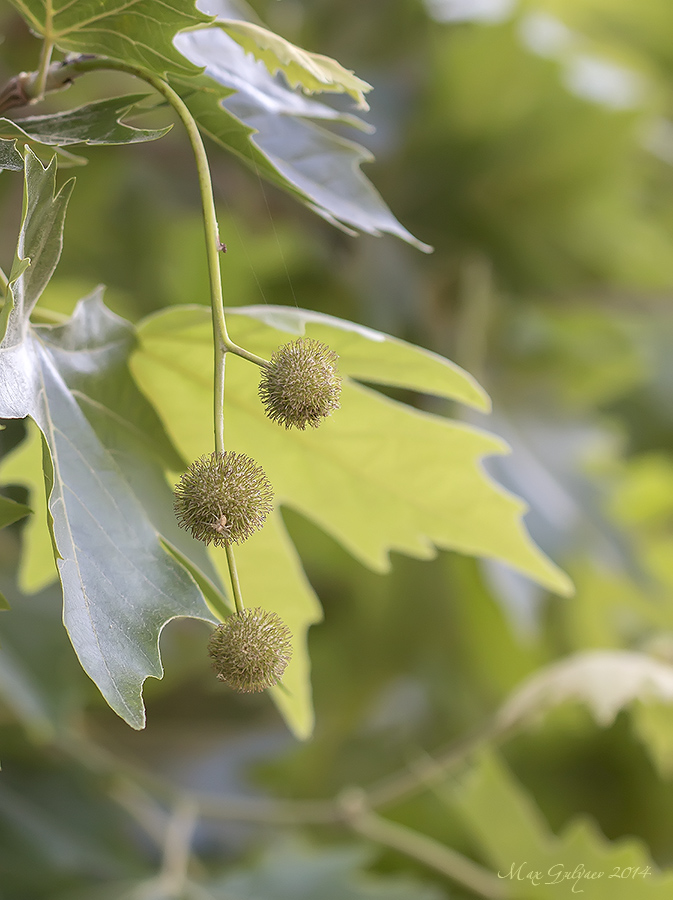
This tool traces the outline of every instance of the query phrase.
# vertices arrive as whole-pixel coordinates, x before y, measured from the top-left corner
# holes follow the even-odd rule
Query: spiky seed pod
[[[240,692],[258,692],[274,685],[281,678],[292,655],[291,632],[276,613],[258,607],[233,614],[214,630],[209,640],[208,649],[217,678]]]
[[[287,428],[293,426],[303,430],[308,424],[316,428],[325,417],[338,408],[341,388],[341,379],[337,370],[338,355],[325,344],[315,339],[299,338],[280,347],[273,355],[269,365],[262,370],[259,393],[269,418],[282,424]]]
[[[208,544],[213,543],[219,546],[243,541],[263,525],[265,519],[272,509],[273,491],[270,483],[262,468],[250,457],[230,451],[216,452],[203,456],[192,463],[176,486],[174,508],[179,524],[190,531],[194,537]]]

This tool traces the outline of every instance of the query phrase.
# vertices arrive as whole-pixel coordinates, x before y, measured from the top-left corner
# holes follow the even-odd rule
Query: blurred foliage
[[[394,554],[389,575],[369,572],[296,511],[283,516],[325,610],[325,621],[309,631],[317,728],[311,742],[291,740],[267,697],[235,698],[213,681],[202,651],[205,628],[196,622],[173,622],[161,638],[167,677],[147,684],[148,726],[133,734],[107,709],[82,673],[60,628],[57,595],[49,589],[27,598],[16,588],[18,552],[27,527],[21,520],[0,532],[1,588],[13,610],[0,613],[0,865],[1,899],[179,897],[156,881],[171,826],[171,799],[148,778],[217,795],[329,798],[350,784],[367,785],[481,726],[522,679],[562,656],[595,648],[636,650],[673,664],[673,311],[673,8],[664,0],[530,0],[502,7],[502,15],[470,22],[458,0],[254,0],[251,7],[271,28],[312,51],[329,54],[374,85],[368,117],[378,131],[361,139],[378,157],[366,171],[404,225],[437,250],[428,258],[390,237],[348,238],[211,146],[229,304],[293,304],[348,318],[444,353],[478,376],[495,401],[492,427],[514,445],[512,457],[498,463],[497,476],[525,495],[532,508],[527,523],[537,541],[576,580],[576,597],[561,600],[466,557],[445,553],[424,562]],[[643,700],[601,729],[578,707],[564,706],[504,744],[500,754],[473,758],[437,788],[397,800],[385,813],[500,872],[527,859],[540,871],[561,860],[569,868],[651,867],[652,876],[583,884],[586,898],[670,896],[673,860],[672,707]],[[208,302],[196,184],[183,136],[175,129],[155,145],[89,149],[72,198],[60,268],[40,305],[63,312],[103,281],[111,308],[135,321],[166,305]],[[367,856],[334,827],[298,829],[311,844],[277,845],[277,828],[207,821],[194,831],[192,875],[215,897],[336,899],[473,896],[393,850]],[[0,9],[2,80],[37,62],[38,44],[6,3]],[[0,177],[2,264],[8,264],[21,211],[18,179]],[[567,884],[519,892],[515,897],[567,897]],[[11,422],[0,438],[6,456],[21,439],[21,426]],[[71,88],[67,103],[89,101],[96,93],[81,80]],[[285,889],[269,859],[295,860]],[[419,408],[444,414],[449,403],[413,394]],[[40,573],[20,573],[23,588],[38,588]]]

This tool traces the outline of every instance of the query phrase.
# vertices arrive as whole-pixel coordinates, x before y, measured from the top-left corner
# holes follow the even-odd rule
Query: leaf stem
[[[39,64],[34,85],[34,94],[31,102],[37,102],[43,99],[45,92],[51,59],[54,47],[53,42],[45,38],[42,45]]]
[[[31,311],[30,316],[31,320],[41,324],[52,325],[62,325],[68,320],[68,316],[53,310],[46,308],[40,308],[36,307]],[[0,294],[4,294],[4,298],[0,298],[0,312],[4,306],[6,301],[8,288],[8,281],[6,278],[5,273],[0,270]]]
[[[220,243],[212,183],[207,155],[199,129],[187,105],[172,87],[164,80],[143,68],[109,59],[81,59],[70,62],[69,67],[73,74],[83,74],[89,71],[108,69],[122,71],[135,76],[149,84],[170,103],[186,129],[195,158],[202,205],[214,335],[215,397],[214,401],[215,445],[218,451],[223,452],[223,393],[225,354],[231,352],[259,366],[268,366],[268,361],[238,346],[229,336],[226,323],[220,268]]]
[[[172,805],[196,810],[200,817],[222,821],[234,821],[281,826],[342,825],[362,837],[416,860],[488,900],[504,900],[511,895],[507,886],[492,873],[465,856],[422,833],[377,814],[375,808],[407,795],[427,789],[431,783],[428,773],[432,770],[432,782],[447,778],[450,770],[469,759],[479,745],[475,737],[459,741],[437,756],[424,755],[419,763],[389,779],[389,790],[383,791],[376,785],[368,789],[348,788],[333,799],[321,800],[293,800],[216,796],[211,793],[179,790],[155,774],[117,757],[82,734],[59,738],[59,746],[88,769],[103,775],[113,774],[138,792],[146,790]],[[482,740],[488,736],[496,742],[505,735],[494,716],[479,733]],[[396,782],[403,790],[391,789]],[[141,823],[145,817],[136,816]]]
[[[224,453],[224,397],[226,353],[231,352],[259,366],[268,366],[268,361],[238,346],[229,336],[226,323],[220,266],[220,252],[221,248],[210,168],[200,131],[188,107],[179,95],[166,81],[143,68],[113,60],[81,58],[70,63],[73,73],[82,74],[91,70],[112,69],[125,72],[145,81],[170,103],[184,126],[190,141],[196,164],[202,208],[210,291],[213,331],[214,357],[214,375],[213,410],[215,450],[219,453]],[[236,608],[239,614],[243,612],[244,608],[233,548],[226,544],[226,554]]]
[[[245,609],[243,601],[233,547],[230,543],[225,544],[227,560],[232,586],[232,589],[237,613],[242,614]]]

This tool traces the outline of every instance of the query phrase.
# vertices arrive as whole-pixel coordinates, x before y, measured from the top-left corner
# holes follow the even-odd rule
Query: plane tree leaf
[[[31,151],[27,149],[25,159],[26,188],[24,195],[22,219],[16,251],[9,277],[8,290],[0,316],[0,340],[3,346],[15,346],[21,343],[29,326],[29,316],[55,269],[62,250],[63,240],[63,227],[68,201],[74,185],[74,180],[70,180],[56,194],[55,185],[56,162],[54,158],[46,169]]]
[[[0,638],[0,700],[29,730],[33,736],[42,739],[52,739],[57,731],[75,714],[80,714],[91,692],[91,684],[83,673],[65,633],[61,627],[56,587],[26,603],[11,586],[7,591],[12,600],[12,614],[2,619]]]
[[[241,20],[218,20],[218,26],[257,59],[263,61],[272,76],[281,70],[292,88],[299,86],[307,93],[322,92],[348,93],[356,101],[359,108],[365,110],[369,108],[364,96],[373,87],[356,76],[332,58],[303,50],[280,36],[255,23]]]
[[[462,817],[478,847],[502,879],[504,889],[519,900],[557,900],[580,893],[589,900],[640,900],[644,897],[660,900],[669,897],[673,888],[673,871],[659,872],[642,841],[631,838],[612,843],[607,840],[591,820],[584,818],[571,821],[558,836],[553,833],[534,801],[514,778],[499,758],[492,754],[485,754],[457,785],[440,790]]]
[[[30,595],[40,591],[59,578],[54,555],[54,550],[48,522],[48,509],[43,464],[43,436],[37,427],[28,419],[26,438],[0,462],[0,481],[21,484],[29,490],[30,503],[34,513],[26,522],[22,531],[22,549],[17,578],[17,583],[22,593]]]
[[[291,193],[328,221],[347,230],[354,229],[372,234],[391,233],[425,251],[432,249],[416,239],[399,223],[371,183],[360,170],[360,164],[373,158],[367,149],[314,123],[309,119],[344,120],[350,124],[360,124],[315,100],[301,96],[272,77],[262,63],[254,60],[227,34],[218,28],[207,28],[176,35],[175,46],[193,63],[206,69],[205,74],[192,79],[172,79],[173,85],[182,95],[204,134],[237,155],[242,162],[277,185]]]
[[[15,140],[11,140],[0,138],[0,170],[4,170],[23,171],[23,158],[16,148]]]
[[[313,900],[319,896],[322,900],[439,900],[446,895],[437,888],[409,878],[363,872],[373,855],[366,848],[354,846],[334,848],[314,848],[296,840],[285,840],[267,848],[261,856],[244,870],[229,873],[209,884],[208,889],[214,900],[246,900],[253,897],[257,900]]]
[[[12,288],[17,299],[9,316],[7,331],[0,349],[3,380],[0,389],[0,416],[6,418],[31,417],[44,435],[49,452],[45,465],[53,537],[64,600],[63,619],[80,662],[112,708],[136,729],[144,725],[142,685],[147,676],[162,676],[158,642],[165,623],[178,615],[212,619],[196,582],[162,545],[158,531],[126,476],[119,458],[119,442],[108,439],[115,410],[101,409],[100,394],[117,395],[116,403],[131,407],[130,424],[138,414],[152,412],[140,395],[128,397],[133,383],[119,374],[120,358],[129,353],[129,343],[119,339],[120,319],[102,311],[96,301],[81,304],[71,321],[58,329],[31,327],[28,317],[39,293],[28,277],[35,268],[47,279],[57,262],[63,222],[52,213],[55,180],[54,165],[45,168],[27,149],[24,215],[17,259],[30,249],[31,264],[16,280]],[[161,430],[157,418],[148,422],[146,444]],[[84,410],[97,420],[93,426]],[[123,433],[127,422],[118,423]]]
[[[297,552],[286,530],[279,511],[275,510],[266,521],[263,529],[250,540],[236,548],[236,564],[244,587],[246,603],[249,607],[261,606],[277,613],[292,632],[293,656],[283,676],[282,684],[270,689],[272,697],[288,726],[298,738],[305,739],[312,733],[314,721],[310,677],[310,662],[307,644],[307,632],[310,626],[322,618],[322,611],[318,600],[302,568]],[[212,561],[225,584],[228,577],[225,553],[214,548],[211,552]]]
[[[299,511],[341,542],[353,555],[372,568],[386,572],[391,548],[426,559],[435,555],[435,546],[499,558],[556,591],[568,592],[570,582],[529,540],[521,523],[522,504],[486,477],[479,462],[484,455],[505,450],[501,441],[474,428],[416,411],[345,378],[341,409],[314,432],[285,431],[265,418],[257,393],[258,371],[235,356],[227,361],[226,434],[229,448],[252,455],[264,468],[273,484],[278,506],[285,505]],[[343,375],[399,384],[485,406],[485,395],[465,372],[440,357],[370,330],[315,313],[276,307],[237,309],[228,315],[233,338],[267,359],[278,345],[300,332],[331,342],[339,354]],[[212,337],[209,311],[201,307],[182,307],[157,314],[139,325],[140,347],[132,359],[132,370],[142,389],[158,411],[172,439],[185,458],[192,460],[212,449]],[[305,665],[304,631],[316,615],[313,598],[284,579],[281,587],[273,588],[274,572],[297,571],[294,552],[277,519],[272,526],[275,562],[263,577],[255,554],[272,533],[265,530],[239,549],[246,605],[270,607],[295,625],[296,654],[286,676],[292,691]]]
[[[501,728],[506,729],[529,722],[551,708],[570,700],[584,702],[592,713],[598,724],[609,727],[621,709],[637,700],[658,700],[673,704],[673,667],[641,653],[629,651],[597,650],[574,655],[534,674],[511,695],[499,712],[498,721]]]
[[[0,529],[20,520],[28,515],[32,512],[31,508],[10,498],[0,495]]]
[[[3,142],[16,138],[59,147],[82,143],[93,144],[120,144],[156,140],[168,132],[172,126],[160,129],[140,129],[121,122],[122,118],[147,95],[135,94],[91,103],[63,113],[25,117],[17,120],[0,118],[0,137]],[[17,152],[21,162],[20,169],[23,169],[23,160]]]
[[[227,432],[229,445],[256,458],[267,471],[279,501],[301,512],[342,543],[357,558],[379,572],[389,569],[388,552],[392,549],[423,558],[433,558],[438,547],[499,559],[555,591],[569,592],[571,583],[529,540],[522,523],[523,504],[494,483],[481,469],[483,456],[507,451],[503,441],[473,427],[412,409],[345,378],[340,409],[318,429],[307,432],[281,429],[266,418],[257,394],[258,373],[237,357],[227,362]],[[132,368],[184,456],[191,459],[210,449],[210,423],[211,344],[209,312],[202,307],[184,307],[157,314],[140,325],[141,351],[133,357]],[[434,355],[367,330],[346,330],[335,318],[282,307],[285,322],[295,316],[295,333],[306,323],[305,334],[333,343],[341,354],[340,369],[345,376],[362,377],[363,356],[372,357],[366,366],[366,380],[376,381],[376,360],[382,361],[382,381],[434,393],[449,396],[471,394],[472,402],[483,403],[483,395],[460,369]],[[229,319],[235,339],[267,359],[289,335],[263,321],[270,312],[253,308],[231,310]],[[394,376],[395,362],[406,355],[406,366]],[[411,361],[415,352],[420,364],[417,372]],[[438,386],[441,372],[446,380],[442,391]]]
[[[53,43],[62,50],[101,55],[114,59],[140,65],[161,74],[167,71],[193,75],[198,70],[175,50],[171,40],[178,31],[208,23],[211,18],[198,11],[193,3],[182,0],[57,0],[11,0],[34,32]]]

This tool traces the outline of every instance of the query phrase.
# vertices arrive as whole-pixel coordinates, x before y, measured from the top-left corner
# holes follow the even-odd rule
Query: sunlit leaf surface
[[[218,25],[248,52],[264,63],[272,76],[281,70],[292,88],[299,86],[308,93],[321,92],[347,93],[356,100],[359,108],[364,109],[369,108],[363,95],[371,89],[371,85],[356,76],[332,58],[309,52],[300,48],[274,33],[254,23],[240,20],[219,20]]]
[[[479,848],[517,900],[555,900],[577,894],[590,900],[642,900],[646,897],[662,900],[669,897],[673,888],[673,873],[660,873],[641,841],[631,838],[612,843],[606,839],[594,823],[587,819],[576,820],[565,827],[559,837],[553,834],[539,809],[496,756],[487,755],[463,778],[458,786],[446,790],[452,806],[456,805]]]

